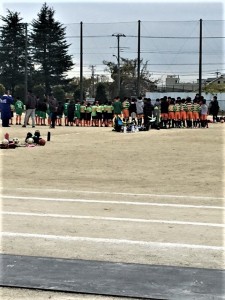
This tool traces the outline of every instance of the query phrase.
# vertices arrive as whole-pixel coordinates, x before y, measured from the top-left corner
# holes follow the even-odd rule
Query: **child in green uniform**
[[[122,104],[119,97],[115,97],[117,98],[114,98],[114,101],[112,105],[113,105],[114,111],[114,118],[117,117],[122,117]]]
[[[96,125],[97,127],[102,126],[102,107],[97,100],[96,103],[97,109],[96,107],[97,116]]]
[[[10,125],[13,125],[13,121],[15,108],[14,104],[11,104],[10,106],[11,114]]]
[[[46,126],[46,114],[48,106],[47,105],[47,100],[46,98],[42,100],[42,98],[39,103],[40,113],[40,125],[42,125]]]
[[[69,99],[65,99],[67,100],[65,101],[63,109],[64,119],[65,126],[69,126],[68,121],[68,111]]]
[[[108,101],[107,101],[103,104],[102,105],[102,114],[103,124],[101,125],[105,125],[103,126],[107,127],[107,122],[108,124],[107,119],[107,109]]]
[[[37,107],[35,111],[35,121],[36,125],[40,125],[40,107],[39,102],[40,104],[40,99],[37,95]]]
[[[52,124],[51,123],[51,113],[49,108],[49,104],[47,104],[47,112],[46,110],[48,117],[48,125]]]
[[[19,97],[17,97],[16,100],[15,104],[16,118],[16,125],[21,125],[21,117],[24,109],[24,105],[22,101],[21,101]]]
[[[100,103],[101,113],[100,125],[102,128],[104,123],[105,109],[105,105],[103,102],[101,105]]]
[[[76,126],[79,126],[80,124],[81,117],[80,113],[80,109],[81,105],[79,100],[77,100],[75,104],[75,111],[74,115],[75,121]]]
[[[111,126],[112,126],[113,114],[113,110],[114,108],[111,101],[108,101],[106,107],[105,106],[106,116],[105,125],[106,127]]]
[[[89,127],[91,122],[91,118],[92,108],[90,103],[88,103],[86,109],[85,116],[86,126],[88,126]]]
[[[96,113],[97,108],[96,103],[95,101],[92,106],[92,111],[91,115],[92,121],[92,126],[96,126],[97,112]]]

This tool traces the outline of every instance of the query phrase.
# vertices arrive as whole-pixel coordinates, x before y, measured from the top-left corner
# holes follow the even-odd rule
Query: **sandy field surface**
[[[220,269],[224,269],[224,144],[225,124],[210,124],[209,129],[174,129],[134,133],[114,133],[111,128],[59,127],[50,130],[48,127],[24,128],[14,125],[6,130],[11,137],[17,137],[24,142],[27,132],[34,133],[35,129],[40,130],[41,136],[46,139],[48,130],[51,132],[51,141],[44,146],[26,147],[4,150],[0,149],[1,169],[2,223],[1,253],[105,261]],[[33,290],[3,288],[1,291],[3,300],[22,299],[110,299],[119,299],[114,297],[93,296],[73,294],[46,292]],[[1,128],[1,139],[6,132],[5,128]]]

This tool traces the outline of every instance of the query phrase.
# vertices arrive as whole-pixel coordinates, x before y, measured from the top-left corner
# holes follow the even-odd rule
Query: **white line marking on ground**
[[[84,237],[64,236],[52,235],[38,234],[7,232],[1,232],[0,236],[5,237],[12,237],[33,238],[37,238],[55,240],[60,240],[87,242],[101,243],[120,244],[134,245],[151,247],[160,248],[185,248],[190,249],[209,250],[224,251],[225,247],[217,246],[198,245],[194,244],[188,244],[172,243],[154,242],[138,241],[132,240],[118,239],[96,238]]]
[[[133,193],[117,192],[97,191],[88,191],[78,190],[74,190],[68,189],[70,190],[58,189],[49,189],[51,188],[44,189],[42,188],[41,190],[43,191],[50,192],[61,192],[68,193],[72,192],[90,194],[103,194],[116,195],[135,196],[143,196],[152,197],[171,198],[182,198],[197,199],[216,200],[225,200],[225,197],[202,196],[184,195],[178,195],[162,194],[158,194],[138,193]],[[14,190],[22,190],[29,191],[27,190],[36,191],[41,191],[39,190],[41,189],[32,188],[14,188]],[[4,187],[1,187],[0,189],[4,189]]]
[[[225,228],[225,224],[212,223],[194,222],[175,221],[165,220],[155,220],[143,219],[123,218],[110,217],[92,216],[71,215],[58,214],[54,214],[34,213],[14,212],[10,212],[6,211],[4,212],[0,212],[4,215],[23,216],[40,217],[59,218],[80,219],[100,220],[111,221],[135,222],[140,223],[157,223],[166,224],[183,225],[204,226]]]
[[[4,196],[4,195],[0,197],[6,199],[17,199],[28,200],[35,201],[33,200],[46,201],[67,202],[71,202],[90,203],[94,203],[115,204],[127,205],[146,206],[152,206],[167,207],[188,208],[193,208],[197,209],[201,208],[204,209],[215,209],[224,210],[225,208],[225,207],[218,206],[214,206],[194,205],[176,204],[160,203],[140,202],[120,201],[114,201],[108,200],[110,201],[102,200],[82,199],[55,198],[37,197],[17,196]]]

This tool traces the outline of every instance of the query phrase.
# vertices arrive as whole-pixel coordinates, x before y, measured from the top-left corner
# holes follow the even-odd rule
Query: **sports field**
[[[2,222],[1,253],[24,255],[117,262],[193,267],[215,269],[224,269],[224,167],[224,146],[225,124],[209,124],[209,129],[173,129],[125,134],[113,132],[112,128],[58,127],[54,129],[38,126],[42,137],[46,139],[47,131],[51,131],[51,141],[44,146],[26,147],[5,150],[0,149],[1,164]],[[31,291],[3,288],[3,299],[84,299],[114,299],[109,297],[66,295],[44,292]],[[1,138],[7,130],[10,136],[24,140],[28,131],[34,133],[34,128],[24,128],[15,125],[9,128],[1,128]]]

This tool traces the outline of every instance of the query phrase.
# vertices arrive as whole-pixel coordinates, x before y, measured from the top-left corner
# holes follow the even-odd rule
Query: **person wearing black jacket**
[[[45,122],[47,109],[48,109],[47,103],[47,99],[45,98],[44,100],[40,99],[39,102],[40,119],[41,124],[39,125],[46,125]]]
[[[52,95],[54,94],[50,94],[49,97],[48,101],[50,114],[51,119],[51,123],[50,128],[55,128],[55,124],[57,116],[58,102],[54,96]]]
[[[73,126],[75,114],[75,104],[74,100],[71,100],[67,108],[68,114],[68,123],[71,125],[69,126]]]
[[[57,117],[57,121],[59,126],[62,126],[62,118],[64,110],[64,104],[60,101],[58,102]]]
[[[129,110],[129,114],[131,118],[132,121],[136,121],[137,112],[136,107],[136,99],[132,98],[130,103]]]
[[[24,125],[21,127],[26,127],[28,122],[29,117],[31,117],[32,121],[32,127],[35,127],[35,111],[37,107],[37,100],[35,96],[30,89],[28,92],[27,101],[27,103],[25,103],[26,107],[26,111],[24,121]]]
[[[168,117],[168,110],[169,104],[167,100],[167,97],[163,97],[161,100],[161,127],[167,129]]]
[[[218,114],[219,110],[219,106],[217,98],[217,96],[213,96],[213,100],[211,101],[210,112],[212,114],[213,118],[213,122],[216,123],[217,121]]]
[[[144,101],[143,113],[144,115],[144,126],[148,131],[149,129],[150,119],[148,118],[152,117],[153,113],[154,107],[151,102],[151,99],[149,98],[145,98]]]

